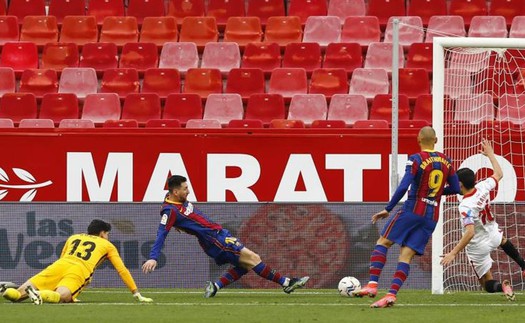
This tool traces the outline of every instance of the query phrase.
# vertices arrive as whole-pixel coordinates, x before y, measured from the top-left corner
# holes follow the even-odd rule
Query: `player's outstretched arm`
[[[143,263],[142,269],[143,273],[147,274],[150,273],[155,270],[155,269],[157,265],[157,261],[154,259],[150,259]]]
[[[465,227],[465,232],[460,240],[453,250],[447,254],[444,255],[443,258],[440,263],[444,266],[451,264],[454,260],[457,254],[466,247],[471,240],[474,236],[475,232],[473,223]]]
[[[494,152],[493,148],[491,144],[487,139],[483,139],[481,143],[481,145],[482,149],[481,149],[480,153],[489,158],[490,161],[494,172],[492,176],[496,181],[500,181],[503,177],[503,173],[501,167],[496,158]]]

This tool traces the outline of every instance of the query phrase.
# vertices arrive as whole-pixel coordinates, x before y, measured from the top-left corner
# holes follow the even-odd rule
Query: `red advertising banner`
[[[384,202],[390,198],[390,159],[391,143],[390,130],[351,131],[353,129],[318,131],[287,129],[280,131],[257,130],[246,132],[223,130],[202,132],[178,130],[174,131],[141,129],[123,130],[94,129],[85,131],[65,131],[56,129],[51,131],[20,132],[12,130],[0,132],[0,200],[6,201],[159,201],[164,197],[166,178],[172,174],[180,174],[188,177],[193,201],[242,201],[337,202],[346,201]],[[400,133],[399,140],[398,170],[402,176],[407,155],[418,151],[416,129]],[[523,183],[518,183],[519,199],[523,199]]]

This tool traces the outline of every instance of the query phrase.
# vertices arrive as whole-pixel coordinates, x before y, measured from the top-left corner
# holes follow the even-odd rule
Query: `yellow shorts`
[[[80,264],[65,260],[59,259],[39,273],[29,279],[29,280],[38,290],[55,290],[59,287],[67,287],[71,292],[73,297],[79,294],[84,287],[88,285],[91,279],[91,273]]]

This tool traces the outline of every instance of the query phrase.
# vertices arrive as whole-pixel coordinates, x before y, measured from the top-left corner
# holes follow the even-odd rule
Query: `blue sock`
[[[386,255],[388,251],[388,248],[382,245],[376,245],[371,255],[370,260],[370,267],[369,274],[370,272],[370,277],[369,281],[377,283],[381,274],[383,268],[386,262]]]
[[[236,281],[241,278],[241,277],[247,273],[247,270],[241,267],[232,267],[225,273],[220,277],[218,281],[215,282],[216,286],[220,289]]]
[[[262,262],[252,268],[252,270],[260,276],[268,280],[272,281],[281,285],[282,286],[285,282],[286,281],[286,277],[281,275],[280,273],[268,266]]]
[[[392,280],[391,286],[389,292],[390,294],[397,295],[398,292],[401,287],[408,276],[410,271],[410,264],[402,262],[398,262],[397,269]]]

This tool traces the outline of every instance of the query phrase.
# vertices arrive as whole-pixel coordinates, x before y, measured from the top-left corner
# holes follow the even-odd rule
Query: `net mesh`
[[[444,152],[454,161],[456,169],[463,167],[469,167],[475,171],[479,180],[488,177],[492,172],[488,159],[479,153],[481,139],[486,138],[492,141],[498,159],[503,168],[504,177],[493,197],[492,209],[497,221],[505,236],[511,240],[521,253],[525,253],[525,237],[524,172],[525,168],[523,143],[525,134],[525,50],[509,48],[461,48],[445,48],[444,93]],[[463,251],[453,264],[444,269],[444,291],[480,290],[480,285]],[[459,202],[448,199],[443,212],[444,252],[451,251],[461,237],[462,233],[457,208]],[[509,279],[515,288],[523,288],[524,283],[519,266],[500,249],[491,254],[494,261],[492,272],[496,280]]]

